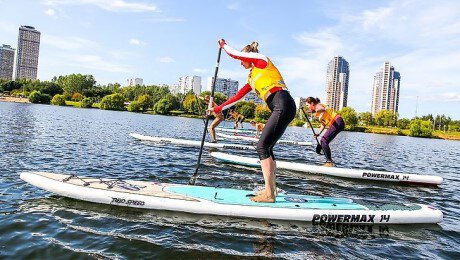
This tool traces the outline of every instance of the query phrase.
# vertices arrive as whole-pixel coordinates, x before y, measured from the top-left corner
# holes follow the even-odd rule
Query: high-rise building
[[[375,74],[374,79],[372,100],[371,109],[372,115],[375,116],[379,111],[384,110],[390,110],[394,112],[394,113],[398,113],[399,103],[400,83],[401,77],[399,72],[395,70],[393,66],[391,66],[390,62],[385,62],[383,67],[380,71]]]
[[[215,92],[219,92],[223,94],[228,97],[233,97],[231,96],[237,95],[236,94],[238,90],[238,85],[239,85],[238,81],[230,79],[218,78],[217,79],[215,87]],[[211,91],[212,87],[213,79],[215,77],[208,77],[207,88],[207,90]]]
[[[253,91],[249,92],[249,93],[245,95],[244,100],[248,102],[254,102],[254,103],[259,105],[260,104],[264,104],[264,101],[258,97],[258,95]]]
[[[38,61],[39,56],[40,36],[42,34],[33,27],[29,26],[21,26],[19,29],[18,43],[16,59],[16,72],[15,79],[21,79],[23,78],[28,79],[37,79]]]
[[[9,45],[7,45],[3,44],[0,48],[0,78],[11,80],[13,79],[14,57],[15,50]]]
[[[327,73],[326,94],[326,105],[335,110],[341,110],[342,108],[347,106],[349,77],[350,73],[349,68],[349,64],[344,58],[340,56],[336,56],[329,62],[328,67]]]
[[[136,85],[142,86],[143,84],[143,79],[141,78],[129,78],[131,79],[127,79],[127,85],[130,86],[138,86]]]
[[[199,95],[201,92],[201,77],[199,76],[185,76],[179,78],[179,83],[180,93],[186,94],[187,93],[191,91],[197,95]]]
[[[294,99],[297,111],[298,110],[302,108],[306,105],[306,98],[300,97],[295,97]]]

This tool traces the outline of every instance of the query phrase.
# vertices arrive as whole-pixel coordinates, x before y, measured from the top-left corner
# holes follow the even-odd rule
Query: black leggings
[[[290,122],[294,119],[296,112],[296,108],[295,103],[289,92],[285,90],[281,90],[272,94],[267,98],[266,102],[268,106],[272,113],[266,124],[258,142],[257,147],[257,152],[261,161],[270,157],[275,160],[273,152],[273,148],[276,143],[281,137],[285,131]]]

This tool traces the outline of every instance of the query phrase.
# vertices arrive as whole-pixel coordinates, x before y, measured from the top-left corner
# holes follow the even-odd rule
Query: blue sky
[[[16,48],[19,25],[32,25],[42,32],[38,77],[42,80],[50,80],[53,76],[74,73],[92,74],[101,85],[112,82],[125,83],[128,77],[142,77],[146,84],[177,83],[178,77],[186,75],[202,75],[204,88],[215,67],[218,38],[225,38],[231,47],[238,49],[256,39],[260,43],[259,50],[272,59],[283,75],[293,96],[313,96],[324,97],[327,63],[334,55],[342,55],[350,64],[349,105],[359,112],[370,111],[373,77],[385,61],[390,61],[401,74],[400,116],[410,118],[414,116],[417,98],[419,115],[431,113],[449,115],[455,119],[460,119],[460,1],[415,1],[411,0],[391,1],[225,1],[108,0],[0,0],[0,44],[9,44]],[[238,62],[224,55],[220,67],[219,76],[239,80],[242,87],[247,73]]]

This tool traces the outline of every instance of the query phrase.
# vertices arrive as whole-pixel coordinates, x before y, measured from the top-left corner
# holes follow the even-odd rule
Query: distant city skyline
[[[288,4],[283,2],[266,0],[263,5],[253,2],[239,3],[218,2],[208,3],[199,1],[185,8],[182,1],[170,1],[164,2],[135,0],[109,1],[83,0],[60,1],[18,1],[1,1],[2,13],[0,20],[0,44],[6,44],[17,50],[18,28],[22,25],[30,25],[41,31],[38,80],[50,80],[55,76],[77,73],[93,75],[99,84],[123,83],[134,74],[142,77],[145,83],[175,83],[180,75],[197,75],[204,79],[212,75],[217,55],[217,40],[224,37],[230,46],[239,49],[254,40],[258,40],[260,52],[268,56],[278,68],[293,96],[312,96],[323,97],[327,64],[332,57],[341,55],[352,65],[347,103],[358,112],[371,111],[371,100],[374,75],[384,61],[389,60],[404,74],[398,111],[401,117],[410,118],[414,116],[418,96],[418,115],[431,114],[444,114],[460,119],[460,75],[457,71],[460,64],[460,30],[457,25],[460,21],[460,2],[442,0],[434,2],[405,0],[380,2],[357,0],[344,4],[338,1],[298,1]],[[235,79],[243,85],[249,72],[242,68],[239,62],[223,54],[218,77]],[[261,20],[253,19],[255,13],[268,13],[278,9],[277,19]],[[432,107],[431,102],[442,101],[442,106]],[[207,10],[207,15],[201,15],[202,10]]]

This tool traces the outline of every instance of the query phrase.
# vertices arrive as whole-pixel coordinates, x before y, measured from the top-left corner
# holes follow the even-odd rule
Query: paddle
[[[206,115],[205,125],[202,137],[200,150],[196,167],[194,174],[192,176],[189,181],[189,185],[194,185],[197,177],[201,159],[203,149],[209,121],[210,115],[208,112]],[[215,70],[214,78],[213,79],[211,92],[210,99],[208,105],[208,109],[212,108],[213,101],[215,88],[219,66],[222,48],[219,48],[216,67]]]
[[[308,123],[312,130],[316,141],[317,143],[316,149],[316,153],[321,155],[324,153],[321,153],[322,147],[319,142],[314,129],[310,121],[308,116],[303,109],[304,108],[299,109],[301,110],[306,118]]]

